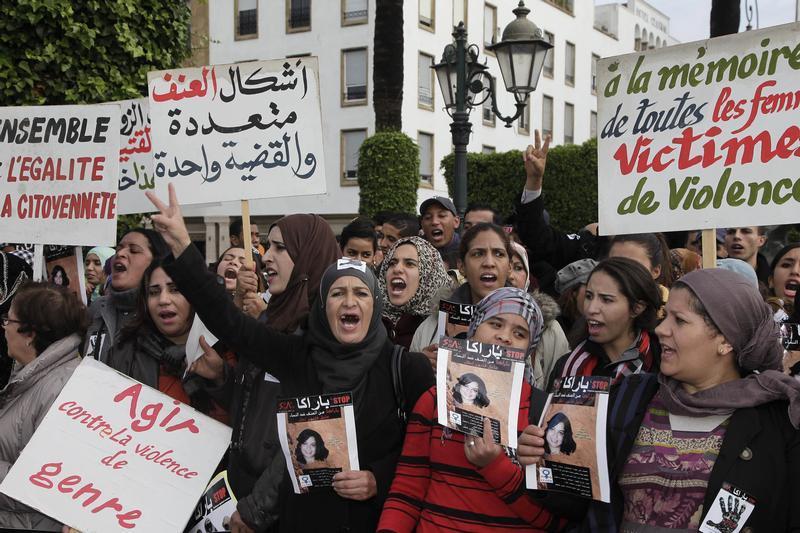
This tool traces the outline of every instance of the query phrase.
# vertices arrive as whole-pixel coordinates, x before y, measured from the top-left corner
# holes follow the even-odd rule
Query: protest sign
[[[517,448],[517,430],[520,398],[524,373],[525,352],[497,345],[485,344],[475,341],[443,337],[439,343],[437,357],[437,411],[439,424],[470,435],[483,437],[484,419],[489,419],[495,442],[513,448]]]
[[[159,392],[118,373],[105,365],[88,357],[83,359],[0,486],[1,492],[63,523],[83,532],[138,531],[146,532],[183,530],[230,440],[230,428]]]
[[[5,235],[12,236],[14,241],[42,244],[83,245],[114,245],[116,239],[117,188],[119,137],[119,106],[112,104],[111,105],[0,107],[0,224]]]
[[[312,57],[152,72],[148,76],[150,111],[152,126],[154,176],[157,182],[172,183],[182,204],[190,204],[325,193],[324,159],[320,108],[317,59]]]
[[[230,531],[230,520],[236,509],[237,501],[230,487],[227,476],[227,470],[216,475],[211,481],[196,507],[195,511],[183,533],[206,533],[220,531]]]
[[[591,376],[572,376],[556,379],[543,411],[539,424],[545,431],[545,449],[544,462],[526,466],[526,486],[530,489],[561,491],[609,503],[610,489],[607,463],[606,434],[608,395],[610,388],[610,378]]]
[[[162,196],[165,189],[153,176],[153,162],[149,102],[147,97],[116,102],[120,107],[121,116],[120,125],[119,180],[118,214],[144,213],[154,211],[153,205],[144,194],[147,190],[155,191],[157,195]]]
[[[278,435],[295,494],[301,494],[332,487],[332,478],[336,473],[359,470],[358,451],[352,393],[342,393],[283,399],[278,401]]]
[[[800,128],[797,124],[797,110],[800,105],[800,25],[793,24],[600,60],[598,67],[598,177],[599,229],[604,235],[751,225],[797,223],[800,204],[800,176],[796,170],[800,149]]]
[[[84,272],[83,256],[81,247],[75,247],[54,245],[45,247],[45,274],[48,281],[56,285],[61,286],[72,292],[85,304],[87,299]]]
[[[474,306],[471,304],[463,304],[446,300],[442,300],[439,305],[438,320],[438,327],[439,337],[464,337],[467,333],[470,321],[472,317]]]

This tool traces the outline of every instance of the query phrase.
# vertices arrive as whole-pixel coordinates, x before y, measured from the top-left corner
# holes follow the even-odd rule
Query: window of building
[[[564,144],[574,144],[574,106],[569,103],[565,103],[564,114]]]
[[[418,131],[418,142],[420,157],[420,178],[422,182],[431,185],[433,184],[434,158],[434,135],[429,133]]]
[[[555,38],[553,33],[545,31],[544,34],[544,39],[554,46],[547,53],[543,66],[543,74],[545,77],[552,78],[554,77],[555,49]]]
[[[455,28],[462,21],[466,27],[467,26],[468,4],[468,0],[453,0],[452,23]]]
[[[367,103],[367,49],[365,48],[342,50],[342,101],[343,105],[362,105]]]
[[[492,154],[496,153],[496,148],[493,146],[486,145],[482,145],[481,153],[486,154]]]
[[[418,58],[418,105],[423,108],[433,110],[434,108],[434,71],[431,67],[434,63],[434,57],[424,53],[419,53]]]
[[[303,31],[307,31],[311,29],[311,0],[286,0],[286,10],[287,22],[286,29],[287,33]]]
[[[484,47],[495,43],[497,39],[497,8],[489,3],[484,5]],[[488,50],[487,53],[492,54]]]
[[[553,130],[553,98],[543,94],[542,115],[542,124],[541,128],[543,136],[550,135],[552,138]]]
[[[235,40],[256,38],[258,33],[258,17],[257,0],[236,0],[235,5]]]
[[[565,46],[565,83],[571,86],[575,86],[575,44],[566,41]]]
[[[491,98],[486,98],[482,105],[482,121],[484,125],[495,127],[495,115],[492,109],[491,102]]]
[[[363,24],[368,22],[368,0],[341,0],[341,25],[350,25]]]
[[[367,137],[367,129],[354,129],[350,130],[341,130],[340,149],[342,180],[340,181],[344,184],[357,184],[357,174],[359,155],[359,150],[362,144]]]
[[[597,54],[592,54],[591,59],[591,90],[592,94],[596,94],[597,84],[597,63],[600,58]]]
[[[570,14],[574,14],[574,0],[544,0],[547,2],[556,6]]]
[[[530,98],[525,102],[525,107],[521,115],[518,120],[518,128],[520,133],[525,134],[530,134]]]
[[[435,0],[418,0],[419,14],[419,26],[424,29],[431,31],[435,31]]]
[[[595,111],[591,111],[590,114],[590,138],[596,138],[597,136],[597,114]]]

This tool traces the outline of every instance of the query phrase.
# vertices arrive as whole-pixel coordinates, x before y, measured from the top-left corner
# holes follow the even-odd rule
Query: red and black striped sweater
[[[379,532],[442,531],[477,532],[502,531],[545,531],[558,529],[566,523],[539,505],[526,489],[524,470],[503,452],[485,468],[478,468],[468,461],[464,452],[465,435],[445,428],[437,423],[436,391],[434,386],[420,397],[409,419],[405,440],[392,485],[381,516],[378,528]],[[522,429],[527,425],[531,390],[527,383],[523,383],[518,423]]]

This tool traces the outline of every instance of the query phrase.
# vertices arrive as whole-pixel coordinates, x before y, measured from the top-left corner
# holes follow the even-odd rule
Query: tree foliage
[[[567,145],[551,148],[548,155],[543,187],[546,208],[551,218],[551,224],[565,231],[574,231],[597,219],[597,143],[594,138],[581,145]],[[468,203],[488,203],[506,217],[511,214],[525,184],[525,173],[520,150],[488,154],[468,153]],[[440,163],[445,176],[449,190],[453,190],[454,155],[450,153]]]
[[[358,182],[360,189],[360,197],[359,214],[372,218],[378,211],[389,211],[414,213],[416,208],[417,190],[419,182],[419,149],[416,143],[406,134],[396,131],[379,132],[365,140],[360,147],[358,167]]]
[[[190,10],[186,0],[14,0],[4,2],[0,16],[0,102],[6,105],[83,104],[138,97],[146,93],[147,71],[177,67],[190,54],[189,39]]]

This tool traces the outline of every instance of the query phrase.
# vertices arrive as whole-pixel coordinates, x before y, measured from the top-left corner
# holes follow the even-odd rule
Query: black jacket
[[[739,409],[731,416],[718,457],[712,469],[703,505],[704,518],[714,502],[722,486],[726,482],[755,498],[755,507],[744,527],[756,532],[800,531],[800,433],[791,426],[787,413],[788,403],[776,401],[756,407]],[[609,477],[612,481],[611,504],[592,501],[580,531],[617,531],[623,513],[623,498],[619,486],[615,483],[629,455],[650,401],[660,387],[655,374],[640,374],[627,377],[613,393],[608,412],[608,438],[607,442]]]
[[[285,470],[279,508],[279,526],[281,531],[301,532],[356,531],[374,531],[392,479],[404,436],[404,428],[398,417],[391,370],[393,344],[387,341],[381,354],[368,372],[364,388],[365,400],[356,416],[356,427],[360,468],[373,472],[377,483],[377,496],[363,502],[340,498],[333,490],[303,495],[294,495]],[[191,245],[181,256],[165,265],[165,269],[211,332],[224,341],[240,356],[248,359],[280,380],[283,396],[318,395],[323,392],[323,384],[319,381],[305,336],[280,334],[240,312],[204,265],[202,255]],[[401,371],[406,400],[405,411],[410,412],[419,396],[436,383],[428,359],[423,354],[407,353],[403,357]]]

